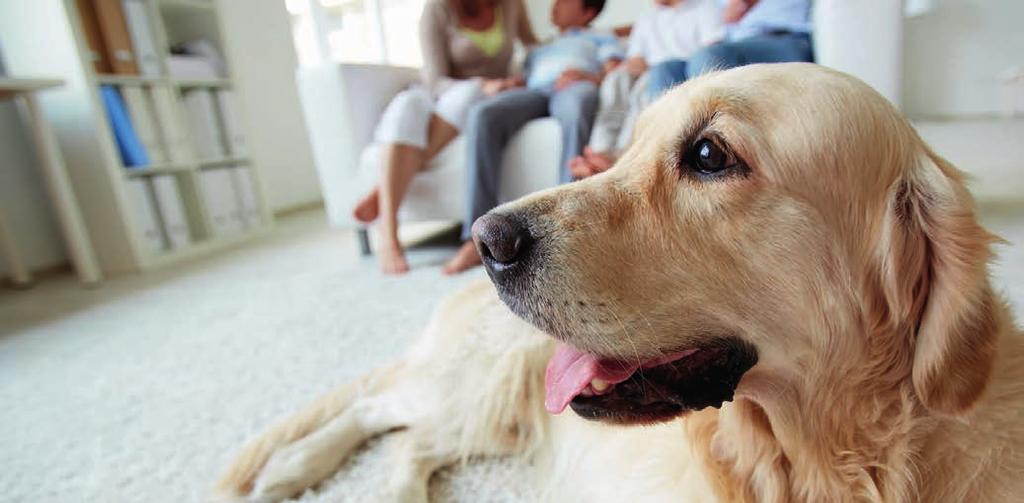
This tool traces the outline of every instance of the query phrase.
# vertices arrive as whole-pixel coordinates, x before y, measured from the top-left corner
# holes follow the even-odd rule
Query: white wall
[[[915,125],[921,137],[940,154],[956,166],[970,175],[967,182],[976,199],[986,203],[999,203],[1020,204],[1024,199],[1024,179],[1021,175],[1024,170],[1024,142],[1019,141],[1024,137],[1024,119],[1010,120],[995,119],[990,120],[940,121],[917,121]]]
[[[309,140],[301,112],[294,76],[297,63],[289,19],[284,0],[219,0],[224,26],[224,39],[233,65],[232,71],[239,87],[240,97],[251,127],[249,144],[254,161],[258,164],[268,202],[272,210],[281,210],[318,202],[322,199]]]
[[[930,0],[932,10],[905,22],[905,49],[904,108],[911,117],[941,117],[971,115],[989,115],[998,113],[1000,106],[999,75],[1010,67],[1024,65],[1024,0]]]
[[[10,228],[21,256],[31,269],[47,268],[67,262],[58,226],[47,196],[38,167],[35,150],[29,137],[29,132],[23,125],[17,108],[12,101],[0,101],[0,210]],[[6,264],[0,261],[0,277],[5,277],[8,273]]]

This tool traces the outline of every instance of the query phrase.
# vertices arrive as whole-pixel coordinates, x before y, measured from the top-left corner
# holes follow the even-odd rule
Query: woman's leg
[[[428,132],[428,139],[425,151],[425,157],[424,162],[428,162],[432,159],[446,146],[459,135],[459,131],[456,127],[434,113],[431,117]]]
[[[380,118],[375,135],[375,142],[381,146],[381,174],[378,185],[358,204],[353,213],[356,218],[366,223],[381,215],[382,224],[379,229],[381,241],[377,254],[383,273],[398,274],[406,272],[408,268],[397,234],[397,210],[412,178],[423,165],[433,106],[433,101],[429,93],[421,88],[412,88],[398,94],[391,102]]]
[[[402,91],[395,96],[381,115],[374,134],[374,143],[383,146],[381,156],[383,169],[387,170],[391,157],[388,146],[398,144],[414,146],[422,150],[426,147],[428,123],[432,112],[433,104],[429,93],[423,88],[413,88]],[[373,222],[380,215],[379,185],[374,188],[356,204],[352,214],[356,220],[365,224]]]
[[[424,156],[423,163],[428,162],[449,143],[458,136],[459,132],[455,127],[436,115],[432,115],[428,131],[427,145],[423,152]],[[367,224],[372,222],[378,218],[380,211],[380,191],[379,186],[374,186],[371,191],[358,202],[353,213],[357,220]]]
[[[458,135],[458,130],[436,115],[431,115],[427,137],[427,145],[425,149],[407,145],[394,144],[386,147],[384,168],[379,185],[370,195],[377,194],[379,212],[383,214],[380,228],[382,244],[378,253],[382,270],[387,273],[398,274],[408,271],[408,267],[403,250],[398,238],[397,212],[414,176],[425,167],[427,162],[432,158]]]
[[[382,271],[389,274],[400,274],[409,270],[398,236],[398,228],[397,213],[402,200],[414,176],[424,166],[425,150],[414,146],[398,144],[385,146],[384,153],[385,162],[378,187],[378,206],[381,214],[380,231],[381,242],[377,252]]]
[[[407,90],[396,97],[382,116],[377,132],[377,141],[386,145],[383,154],[384,161],[380,183],[359,202],[354,212],[355,218],[367,224],[382,215],[381,235],[383,243],[378,253],[382,268],[387,273],[403,273],[409,269],[398,237],[397,211],[413,178],[435,156],[459,134],[459,129],[470,106],[482,97],[479,81],[467,81],[454,86],[443,94],[435,103],[424,89]]]

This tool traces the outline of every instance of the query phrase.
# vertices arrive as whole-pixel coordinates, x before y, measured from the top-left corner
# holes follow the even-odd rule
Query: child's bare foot
[[[594,168],[588,160],[584,156],[579,156],[570,160],[569,165],[570,172],[575,179],[582,179],[595,174]]]
[[[616,160],[616,159],[612,154],[605,152],[597,152],[589,147],[585,147],[584,152],[584,156],[594,170],[594,174],[600,173],[606,171],[612,167]]]
[[[360,222],[368,224],[375,220],[379,214],[379,190],[375,187],[371,192],[358,202],[353,211],[353,216]]]
[[[391,243],[379,247],[377,251],[378,260],[383,273],[393,275],[400,275],[408,272],[409,268],[406,259],[404,255],[404,251],[399,243]]]
[[[453,258],[448,261],[442,269],[442,272],[447,275],[451,275],[463,272],[482,263],[481,259],[477,251],[474,243],[470,240],[465,242]]]

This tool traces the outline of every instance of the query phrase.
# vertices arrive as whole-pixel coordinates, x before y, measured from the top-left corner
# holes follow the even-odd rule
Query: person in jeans
[[[460,272],[482,263],[471,238],[471,226],[476,219],[497,205],[502,151],[511,137],[529,121],[549,115],[557,119],[561,127],[562,153],[559,169],[559,179],[563,183],[573,180],[568,169],[569,160],[580,154],[585,143],[589,137],[597,105],[597,87],[607,70],[623,58],[621,47],[614,35],[599,33],[588,27],[603,9],[604,0],[554,0],[551,17],[560,34],[550,42],[533,50],[527,58],[525,88],[510,89],[480,102],[471,109],[465,130],[467,137],[467,212],[463,226],[464,244],[442,270],[447,274]]]
[[[639,113],[647,105],[647,69],[665,61],[687,58],[696,51],[722,39],[724,31],[721,6],[717,0],[654,0],[654,7],[638,17],[631,30],[626,61],[606,76],[600,86],[599,107],[589,142],[582,155],[570,160],[570,170],[577,180],[609,169],[631,138],[632,125]]]
[[[694,54],[687,60],[669,60],[651,68],[648,83],[649,96],[653,98],[686,79],[714,69],[725,69],[754,63],[813,62],[810,15],[810,0],[728,0],[723,15],[727,27],[725,39]]]
[[[516,80],[510,77],[510,65],[516,40],[528,46],[537,43],[521,0],[428,0],[420,19],[420,39],[424,62],[423,82],[398,94],[383,113],[375,132],[375,142],[382,145],[382,171],[380,181],[355,207],[353,213],[358,222],[369,223],[381,216],[381,241],[376,251],[382,272],[400,275],[409,269],[398,236],[397,211],[413,177],[464,128],[468,111],[473,104],[516,85]]]

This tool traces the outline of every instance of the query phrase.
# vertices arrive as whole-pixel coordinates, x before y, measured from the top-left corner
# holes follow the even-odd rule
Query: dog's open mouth
[[[620,423],[648,423],[669,420],[688,411],[720,406],[724,401],[730,401],[742,375],[756,363],[756,352],[748,344],[730,338],[715,340],[708,344],[648,360],[628,362],[601,358],[560,343],[548,365],[545,380],[547,396],[544,406],[553,414],[561,413],[568,405],[583,418]]]

